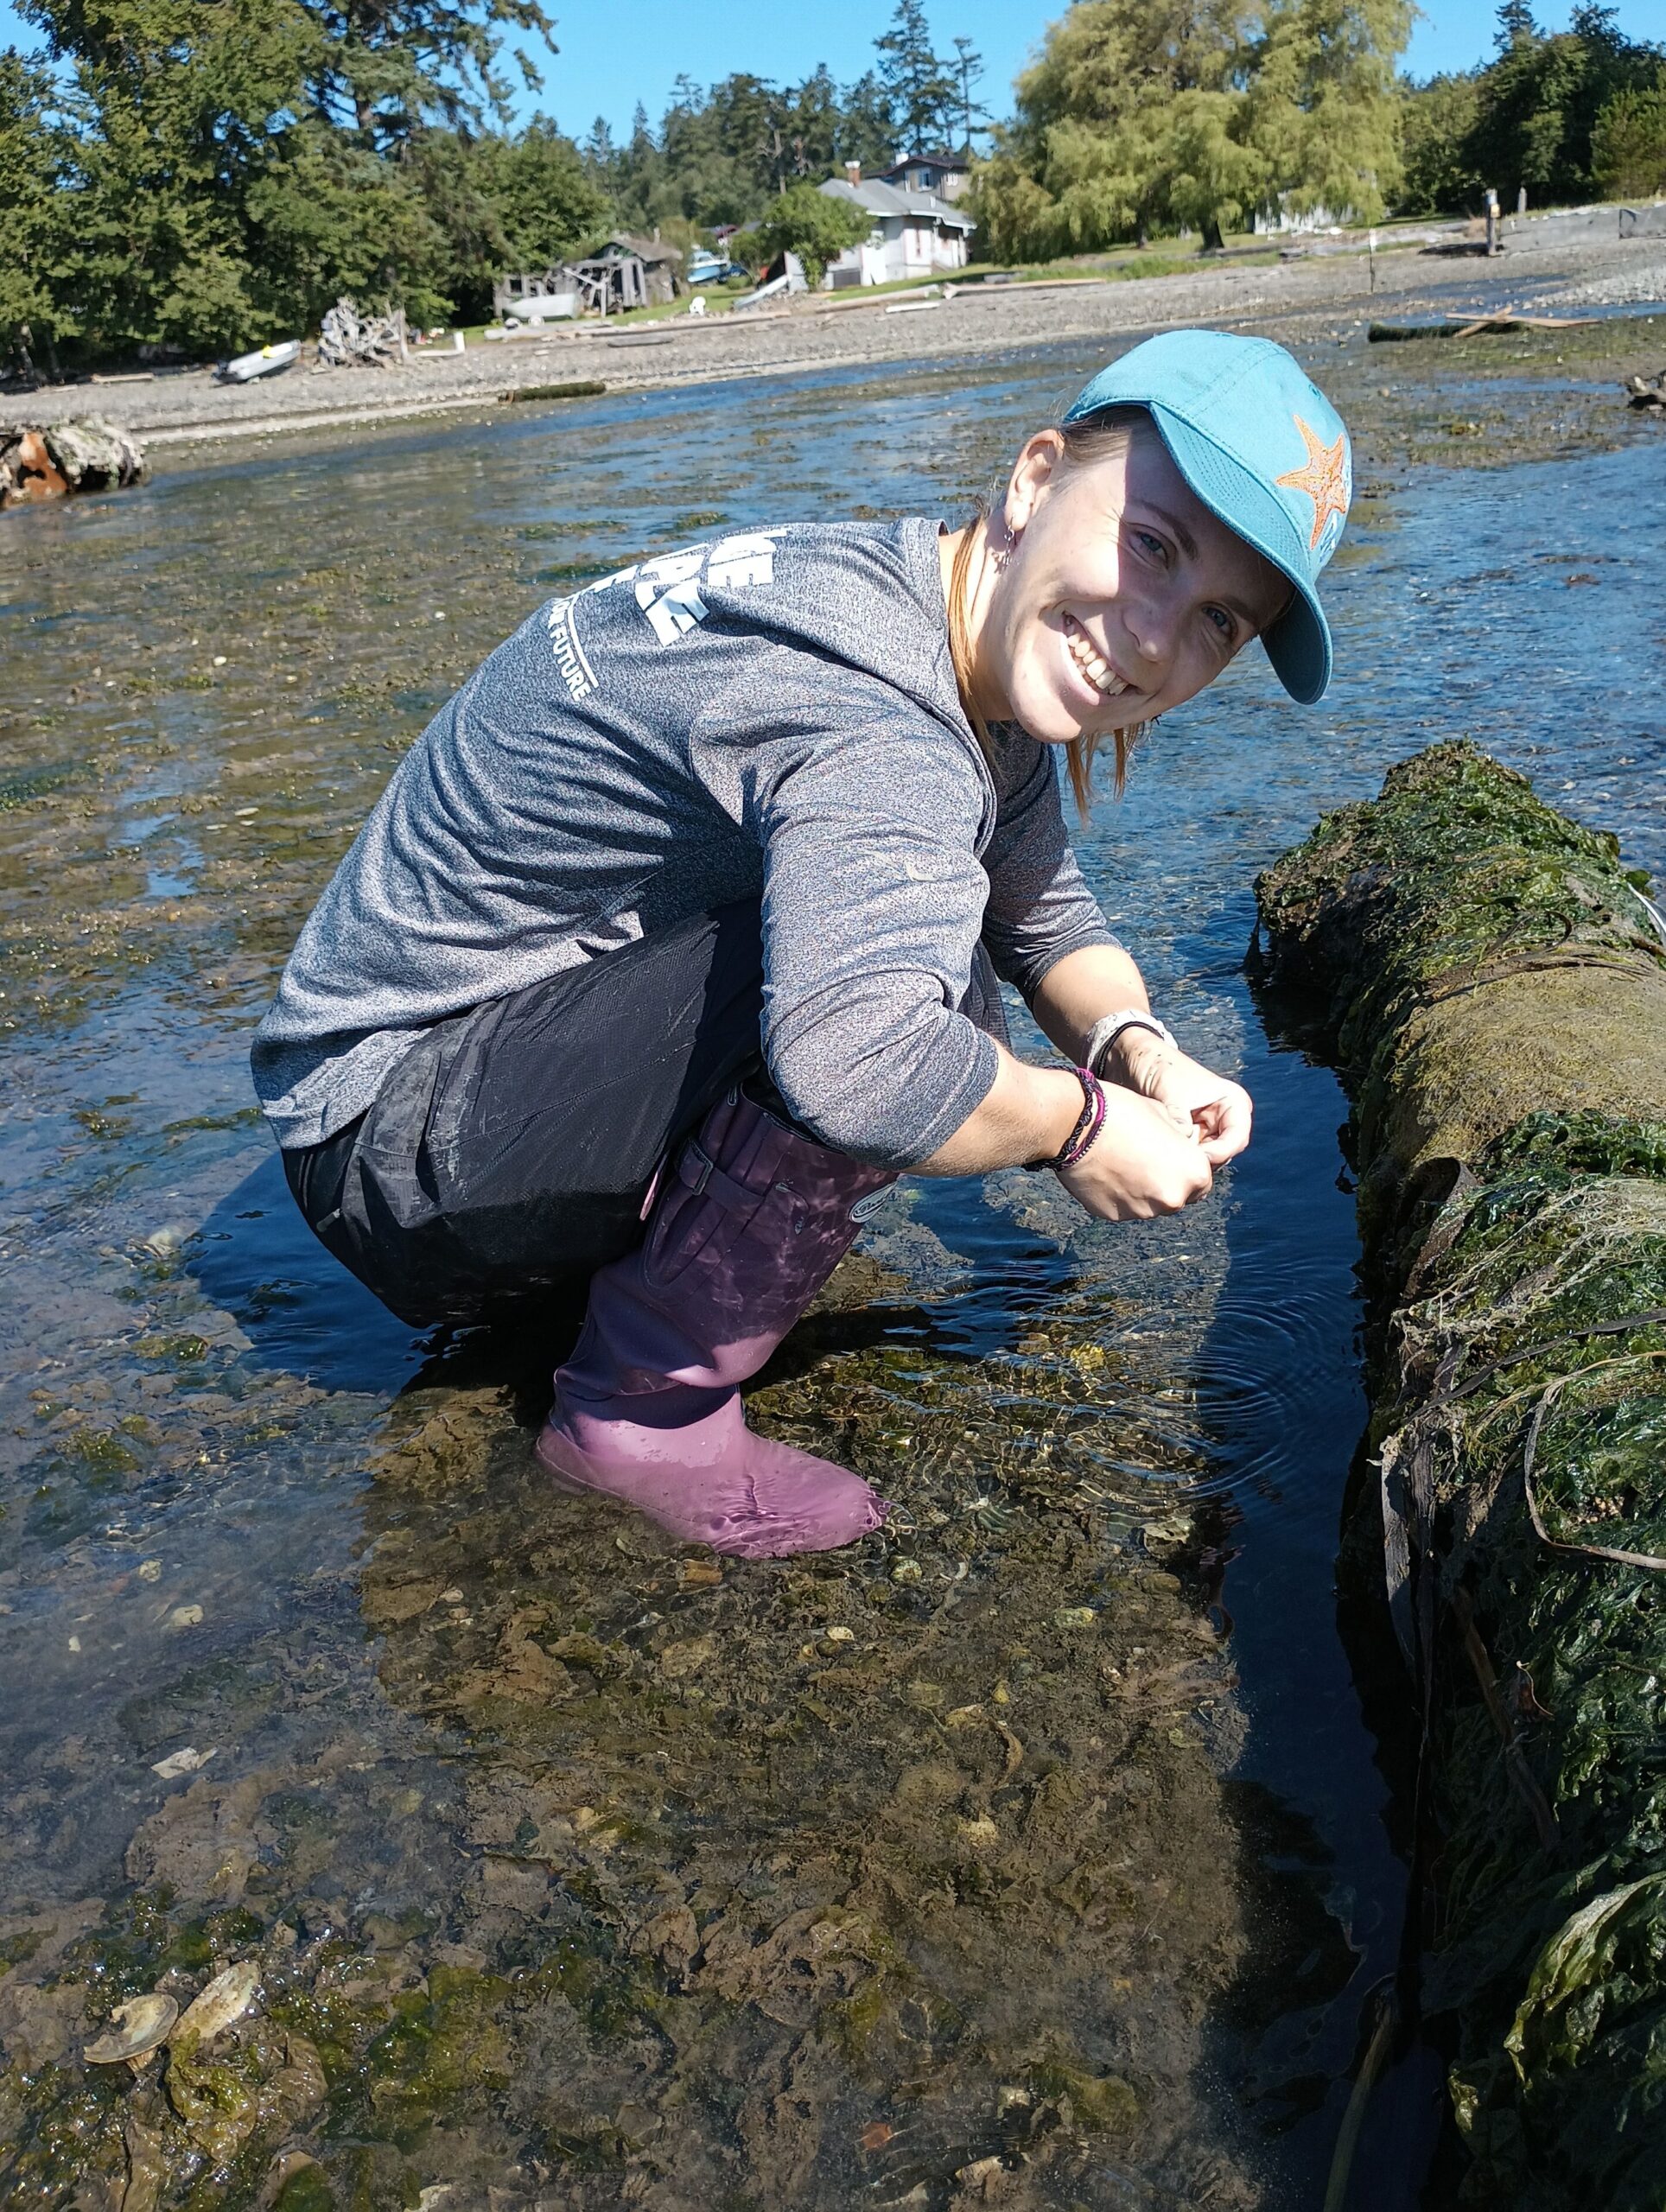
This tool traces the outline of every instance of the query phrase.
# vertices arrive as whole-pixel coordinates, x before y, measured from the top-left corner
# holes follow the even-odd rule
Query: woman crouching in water
[[[1051,1169],[1088,1214],[1112,1221],[1174,1211],[1198,1199],[1250,1136],[1249,1096],[1177,1047],[1078,873],[1065,832],[1055,764],[1063,752],[1080,800],[1096,746],[1131,734],[1203,690],[1256,636],[1294,697],[1315,701],[1328,682],[1331,645],[1314,585],[1339,536],[1350,495],[1347,432],[1294,359],[1270,342],[1192,330],[1148,340],[1092,379],[1062,422],[1026,442],[995,511],[951,534],[928,520],[763,528],[638,565],[541,609],[481,665],[405,758],[304,928],[253,1046],[254,1077],[300,1209],[327,1248],[404,1319],[466,1319],[588,1284],[588,1318],[536,1449],[552,1478],[637,1506],[679,1537],[754,1557],[835,1548],[880,1525],[885,1506],[854,1473],[751,1432],[738,1394],[813,1300],[881,1192],[900,1174],[974,1175],[1020,1164]],[[995,978],[1015,986],[1068,1065],[1028,1065],[1008,1050]]]

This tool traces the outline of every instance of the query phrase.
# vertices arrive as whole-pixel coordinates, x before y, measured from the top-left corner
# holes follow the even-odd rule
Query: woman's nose
[[[1160,600],[1138,600],[1124,607],[1124,624],[1139,657],[1153,668],[1164,668],[1173,652],[1174,631],[1174,611]]]

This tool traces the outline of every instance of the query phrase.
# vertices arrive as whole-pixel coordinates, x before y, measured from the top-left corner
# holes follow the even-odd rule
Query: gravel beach
[[[150,448],[493,406],[529,391],[574,382],[621,391],[960,354],[971,356],[1098,337],[1115,342],[1166,327],[1200,324],[1274,330],[1300,337],[1353,334],[1371,317],[1407,318],[1511,305],[1551,314],[1666,301],[1666,207],[1646,211],[1635,235],[1620,238],[1617,210],[1601,207],[1510,224],[1503,256],[1491,259],[1405,245],[1376,255],[1317,251],[1292,260],[1220,261],[1171,276],[960,289],[951,299],[836,302],[823,294],[757,317],[686,317],[610,331],[597,324],[474,345],[465,354],[427,353],[397,368],[291,372],[249,386],[219,385],[209,368],[160,373],[143,380],[82,383],[0,397],[0,421],[42,423],[95,412],[141,435]]]

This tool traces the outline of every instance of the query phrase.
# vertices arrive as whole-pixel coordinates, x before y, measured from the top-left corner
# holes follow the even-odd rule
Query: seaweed
[[[1422,1697],[1419,1860],[1433,1902],[1420,1964],[1424,2009],[1451,2018],[1450,2103],[1471,2161],[1459,2194],[1465,2205],[1656,2212],[1666,2196],[1666,947],[1614,839],[1559,816],[1520,778],[1467,744],[1443,744],[1394,769],[1377,801],[1341,810],[1259,880],[1267,977],[1313,1005],[1319,1033],[1349,1085],[1369,1281],[1375,1298],[1373,1442],[1379,1480],[1357,1487],[1344,1556],[1370,1557]]]

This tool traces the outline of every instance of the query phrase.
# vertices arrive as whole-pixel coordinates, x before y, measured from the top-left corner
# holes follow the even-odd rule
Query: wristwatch
[[[1176,1041],[1166,1024],[1149,1011],[1130,1007],[1112,1012],[1097,1020],[1089,1035],[1084,1063],[1097,1074],[1103,1075],[1103,1061],[1125,1030],[1137,1026],[1173,1046]]]

